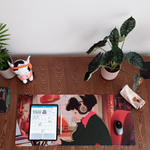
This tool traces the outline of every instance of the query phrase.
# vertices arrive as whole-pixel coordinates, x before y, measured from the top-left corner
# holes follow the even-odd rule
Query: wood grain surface
[[[92,77],[88,82],[83,81],[85,73],[88,69],[88,65],[92,58],[93,57],[31,57],[31,62],[33,66],[34,76],[33,82],[28,82],[25,86],[16,76],[12,79],[7,80],[0,76],[0,87],[9,87],[10,91],[10,104],[9,111],[4,114],[0,114],[0,150],[80,150],[78,149],[87,150],[150,150],[150,79],[145,79],[138,89],[135,91],[147,102],[142,109],[138,110],[134,110],[134,121],[136,142],[135,146],[66,146],[38,147],[15,147],[15,125],[17,106],[18,95],[21,94],[119,94],[119,90],[127,83],[132,88],[133,81],[131,77],[121,71],[115,80],[107,81],[101,77],[100,73],[100,69],[92,75]],[[125,70],[133,75],[139,73],[138,69],[124,62],[121,69]],[[145,61],[150,61],[150,57],[143,57]],[[14,61],[21,58],[13,58]],[[21,59],[26,59],[25,57]]]

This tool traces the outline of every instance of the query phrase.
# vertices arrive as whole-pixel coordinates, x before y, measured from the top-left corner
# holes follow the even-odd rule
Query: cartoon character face
[[[25,80],[29,78],[30,76],[30,68],[28,67],[23,67],[25,68],[21,68],[13,71],[17,74],[17,75],[20,80]]]
[[[29,78],[30,76],[30,72],[24,75],[17,75],[20,80],[25,80]]]
[[[74,118],[81,120],[82,119],[84,115],[80,114],[75,108],[74,110],[70,110],[73,112]]]

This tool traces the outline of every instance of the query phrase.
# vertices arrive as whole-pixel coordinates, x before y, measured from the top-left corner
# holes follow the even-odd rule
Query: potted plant
[[[6,40],[9,40],[9,38],[6,38],[11,34],[5,34],[8,30],[9,29],[5,29],[6,25],[7,24],[0,23],[0,73],[4,78],[9,79],[14,77],[16,75],[11,71],[10,67],[7,62],[10,61],[10,62],[12,61],[9,55],[9,51],[4,47],[7,45],[9,44],[5,43]]]
[[[114,28],[111,32],[109,36],[107,36],[102,40],[94,44],[86,53],[89,55],[93,53],[98,49],[100,49],[105,53],[99,52],[89,64],[88,71],[85,75],[84,80],[85,81],[89,80],[93,73],[99,69],[100,67],[103,68],[104,66],[105,70],[106,70],[110,72],[122,71],[127,74],[131,76],[133,78],[134,82],[132,89],[135,90],[140,84],[143,80],[143,78],[138,75],[140,74],[133,76],[127,72],[121,69],[121,65],[123,61],[125,61],[134,66],[142,70],[145,70],[144,62],[142,58],[138,53],[134,52],[123,53],[123,48],[127,35],[132,31],[135,26],[136,21],[135,20],[133,17],[130,17],[123,23],[120,29],[120,34],[117,28]],[[108,43],[110,47],[110,50],[108,51],[104,50],[106,49],[101,48],[107,44],[105,43]]]

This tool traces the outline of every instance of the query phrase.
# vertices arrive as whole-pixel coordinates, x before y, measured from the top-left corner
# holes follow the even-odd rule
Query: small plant
[[[104,53],[104,55],[102,52],[98,53],[95,57],[90,63],[88,68],[88,72],[86,72],[84,80],[85,81],[89,80],[93,73],[99,69],[99,67],[104,67],[111,72],[114,72],[119,70],[129,75],[133,78],[134,82],[132,89],[135,90],[140,85],[143,80],[143,78],[138,75],[140,74],[133,76],[125,71],[120,69],[119,66],[123,61],[125,61],[134,66],[142,70],[145,70],[144,62],[142,58],[138,53],[134,52],[123,53],[123,51],[122,51],[125,41],[125,39],[130,32],[132,31],[135,26],[136,21],[135,20],[133,17],[131,17],[125,21],[122,25],[120,29],[120,35],[117,28],[114,28],[111,32],[109,36],[107,36],[102,40],[97,43],[94,44],[86,53],[89,55],[93,53],[98,49],[100,49],[105,52]],[[106,45],[107,42],[110,46],[110,49],[112,50],[106,51],[105,49],[101,48]]]
[[[6,40],[9,40],[9,38],[6,38],[11,34],[6,34],[6,32],[10,29],[5,29],[6,25],[7,24],[0,23],[0,70],[4,70],[8,68],[9,68],[9,66],[7,62],[8,61],[10,60],[9,51],[4,47],[9,44],[5,43]]]
[[[7,49],[5,48],[1,49],[0,50],[0,70],[4,70],[8,68],[9,68],[9,66],[7,62],[10,61],[10,57]]]

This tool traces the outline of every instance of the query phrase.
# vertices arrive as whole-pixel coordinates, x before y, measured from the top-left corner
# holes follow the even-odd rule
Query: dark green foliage
[[[4,49],[0,49],[0,70],[4,70],[8,68],[9,66],[7,62],[8,61],[10,60],[9,53],[8,55],[8,51],[5,47]]]
[[[135,91],[140,84],[142,83],[143,79],[143,78],[138,75],[140,74],[138,74],[133,77],[134,83],[132,89]]]
[[[113,57],[113,51],[111,50],[109,51],[107,51],[104,55],[102,59],[102,65],[106,66],[107,65],[112,61]]]
[[[4,42],[10,39],[5,37],[7,37],[11,34],[6,34],[6,32],[10,29],[5,29],[6,25],[7,24],[0,23],[0,70],[4,70],[8,68],[9,66],[7,62],[8,61],[10,60],[9,53],[7,49],[5,48],[4,47],[9,44],[6,43]]]
[[[126,54],[124,54],[124,60],[131,64],[132,65],[142,70],[145,70],[144,62],[142,58],[138,53],[134,52],[130,52]]]
[[[117,63],[117,64],[121,64],[123,60],[123,54],[122,50],[118,47],[114,47],[112,48],[113,54],[113,61]]]
[[[119,37],[119,33],[117,29],[116,28],[112,30],[110,34],[109,39],[112,45],[112,47],[117,47],[118,45]]]
[[[96,43],[89,49],[86,53],[90,55],[91,54],[95,52],[98,48],[105,46],[106,42],[107,42],[108,36],[106,36],[103,40]]]
[[[94,59],[90,62],[88,67],[88,71],[85,75],[84,81],[90,80],[89,79],[95,71],[99,69],[101,62],[101,60],[103,55],[100,51],[100,53],[98,53]]]
[[[120,29],[120,35],[117,28],[115,28],[111,31],[109,36],[107,36],[102,40],[94,44],[87,52],[89,55],[93,53],[98,49],[100,49],[104,51],[104,55],[103,56],[101,52],[97,55],[96,56],[89,65],[88,72],[86,73],[84,81],[85,81],[89,80],[92,74],[93,73],[99,69],[99,67],[105,67],[112,71],[115,70],[115,71],[119,70],[118,65],[119,65],[124,61],[125,61],[134,66],[142,70],[145,70],[144,62],[141,56],[135,52],[130,52],[126,54],[124,54],[122,50],[125,40],[125,39],[130,32],[134,29],[136,22],[134,18],[132,17],[131,17],[125,21],[122,25]],[[137,75],[133,77],[134,83],[133,87],[134,91],[138,86],[139,84],[139,80],[142,78],[138,75],[137,77]],[[109,51],[104,50],[102,47],[106,45],[108,42],[111,48]],[[122,42],[122,46],[120,49],[119,45],[119,42]],[[131,76],[130,74],[122,70],[120,70],[130,75]]]
[[[121,36],[125,36],[125,37],[132,31],[135,26],[136,21],[135,20],[133,17],[131,17],[125,21],[122,25],[120,29]]]

